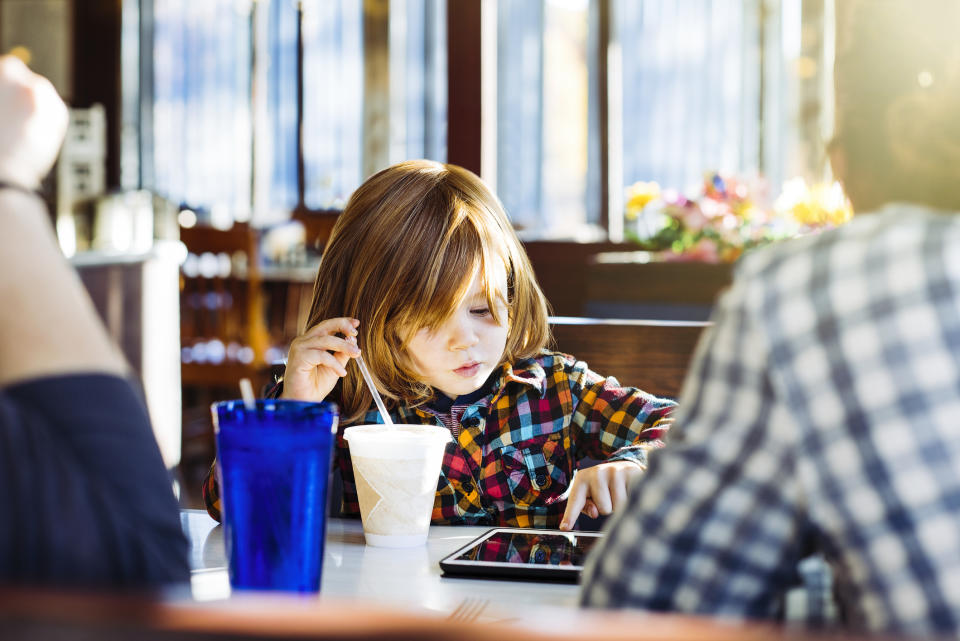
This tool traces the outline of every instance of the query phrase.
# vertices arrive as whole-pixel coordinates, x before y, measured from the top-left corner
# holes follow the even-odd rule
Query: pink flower
[[[666,262],[700,262],[717,263],[722,261],[719,253],[717,244],[711,239],[703,238],[688,250],[682,253],[665,252],[663,257]]]
[[[680,220],[686,229],[693,232],[699,232],[710,222],[704,214],[700,207],[695,203],[691,203],[680,210]]]

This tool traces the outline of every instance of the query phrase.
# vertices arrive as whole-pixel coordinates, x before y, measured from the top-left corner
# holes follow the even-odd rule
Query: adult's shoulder
[[[926,308],[951,293],[960,283],[960,256],[952,249],[960,243],[960,217],[909,205],[889,205],[878,211],[860,215],[842,227],[752,251],[743,258],[735,271],[733,285],[718,303],[719,318],[733,320],[738,328],[762,329],[751,336],[765,336],[771,349],[777,350],[787,343],[819,343],[824,334],[837,335],[853,329],[866,318],[876,323],[881,315],[896,315],[906,310]]]

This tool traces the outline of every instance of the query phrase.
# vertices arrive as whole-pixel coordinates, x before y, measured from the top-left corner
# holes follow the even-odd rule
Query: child
[[[307,331],[291,343],[280,398],[316,401],[335,399],[342,411],[336,458],[343,482],[343,513],[358,514],[353,472],[342,430],[348,425],[381,422],[358,368],[347,363],[361,352],[396,423],[444,424],[455,436],[445,455],[433,513],[433,523],[572,528],[581,510],[594,518],[624,505],[627,488],[645,469],[647,449],[661,445],[674,403],[601,377],[570,356],[545,350],[549,337],[547,303],[536,282],[531,265],[498,199],[476,175],[462,168],[430,161],[407,161],[380,171],[356,190],[334,227],[320,265]],[[217,484],[212,473],[203,489],[210,514],[219,519]],[[584,459],[606,460],[601,464],[574,472]]]

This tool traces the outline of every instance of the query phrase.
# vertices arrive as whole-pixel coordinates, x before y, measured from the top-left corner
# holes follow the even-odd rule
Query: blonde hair
[[[432,389],[418,379],[406,347],[418,329],[438,327],[450,316],[466,295],[475,273],[480,269],[487,300],[497,322],[509,324],[503,362],[511,362],[534,355],[549,342],[548,308],[527,256],[499,200],[478,176],[461,167],[424,160],[412,160],[393,165],[372,176],[354,192],[330,234],[316,279],[313,300],[307,329],[328,318],[345,316],[360,319],[358,341],[367,364],[388,404],[420,405],[432,397]],[[355,365],[339,383],[337,398],[345,422],[356,421],[369,408],[372,400]],[[497,291],[497,270],[502,266],[507,272],[507,292]],[[498,318],[496,299],[506,302],[508,318]]]

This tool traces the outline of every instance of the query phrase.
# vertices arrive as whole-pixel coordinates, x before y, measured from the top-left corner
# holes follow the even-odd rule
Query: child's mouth
[[[475,375],[479,370],[481,364],[477,362],[472,362],[454,370],[454,372],[461,376],[466,377],[471,377]]]

